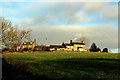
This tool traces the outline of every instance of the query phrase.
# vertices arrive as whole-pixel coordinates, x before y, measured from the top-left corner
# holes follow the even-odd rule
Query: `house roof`
[[[33,48],[41,48],[41,46],[36,46]]]
[[[50,46],[45,46],[46,48],[50,48]]]
[[[34,42],[31,41],[30,42],[23,42],[23,44],[22,45],[32,45]],[[32,44],[31,43],[32,43]]]
[[[72,42],[72,44],[77,44],[86,45],[84,43],[76,42]]]
[[[61,45],[68,46],[73,46],[75,44],[86,45],[84,43],[78,42],[73,42],[71,43],[64,43]]]
[[[35,46],[35,48],[40,48],[45,47],[46,48],[50,48],[50,46]]]
[[[51,48],[64,48],[64,46],[60,45],[50,45]]]
[[[80,48],[84,48],[82,47],[77,47]]]
[[[73,44],[65,43],[63,44],[66,46],[73,46]]]

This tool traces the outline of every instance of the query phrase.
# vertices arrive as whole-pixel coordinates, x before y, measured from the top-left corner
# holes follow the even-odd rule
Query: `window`
[[[70,47],[73,48],[73,46]]]
[[[59,50],[61,49],[56,49]]]
[[[81,45],[82,47],[84,46],[82,45]]]
[[[79,48],[79,51],[83,51],[83,49],[81,48]]]
[[[32,44],[32,42],[29,43]]]
[[[74,49],[71,50],[74,51]]]
[[[70,48],[70,46],[67,47]]]
[[[22,47],[25,48],[25,46]]]
[[[24,44],[26,44],[25,42]]]
[[[69,51],[70,51],[69,47],[68,50]]]
[[[77,48],[77,45],[76,46]]]

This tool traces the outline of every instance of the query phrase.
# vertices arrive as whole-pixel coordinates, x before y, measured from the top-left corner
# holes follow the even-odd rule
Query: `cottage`
[[[86,46],[84,42],[85,41],[77,42],[72,42],[72,40],[70,40],[70,43],[64,43],[63,41],[62,45],[50,45],[50,51],[58,50],[67,51],[87,51]]]
[[[41,46],[36,46],[34,47],[34,51],[49,51],[50,50],[50,46],[40,45]]]
[[[70,43],[64,43],[63,41],[62,45],[54,45],[46,46],[44,45],[38,46],[35,39],[32,43],[32,41],[28,42],[24,41],[24,43],[23,43],[21,48],[23,49],[21,50],[28,48],[26,49],[37,51],[42,51],[40,50],[45,51],[56,51],[54,50],[61,51],[88,51],[86,48],[86,46],[84,42],[85,41],[78,42],[74,42],[71,40],[70,39]]]
[[[33,50],[35,46],[37,46],[36,40],[28,42],[24,41],[21,47],[22,50],[26,48],[29,49]]]
[[[65,46],[65,50],[72,51],[88,51],[86,50],[86,46],[84,42],[85,41],[77,42],[72,42],[72,40],[70,40],[70,43],[64,43],[61,45]]]
[[[50,51],[59,50],[57,51],[64,50],[65,47],[62,45],[50,45]]]

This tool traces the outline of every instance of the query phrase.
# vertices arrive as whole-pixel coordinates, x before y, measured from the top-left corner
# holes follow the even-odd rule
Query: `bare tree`
[[[10,28],[12,28],[12,25],[10,21],[6,20],[5,19],[5,18],[0,17],[0,40],[3,44],[7,38],[7,35]]]
[[[30,34],[31,30],[18,30],[17,26],[12,26],[12,25],[11,21],[7,20],[5,20],[5,19],[0,17],[0,24],[1,28],[0,39],[2,41],[2,45],[4,45],[4,47],[12,49],[15,49],[17,47],[15,46],[20,47],[22,43],[25,39],[30,40]]]
[[[3,33],[8,30],[11,26],[11,22],[9,22],[3,18],[1,16],[0,19],[0,40],[4,40],[6,38],[5,35],[7,34]]]
[[[16,40],[17,40],[17,43],[20,47],[24,40],[32,41],[31,40],[31,30],[26,30],[28,31],[24,30],[22,30],[18,32]]]

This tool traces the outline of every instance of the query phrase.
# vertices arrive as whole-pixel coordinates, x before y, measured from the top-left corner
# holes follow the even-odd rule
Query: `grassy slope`
[[[81,78],[85,79],[90,78],[92,79],[95,78],[99,79],[104,78],[109,78],[114,80],[116,78],[120,77],[119,73],[120,73],[119,67],[119,63],[120,61],[118,56],[120,55],[120,54],[116,54],[102,53],[79,53],[65,52],[67,53],[59,52],[53,52],[51,53],[33,53],[27,54],[29,53],[23,54],[14,54],[4,55],[3,57],[11,58],[12,59],[7,59],[7,63],[9,63],[21,69],[23,69],[27,72],[29,72],[33,75],[43,76],[49,79],[57,78],[61,79],[61,78],[65,79],[69,78],[70,79]],[[13,59],[15,60],[10,60]]]

